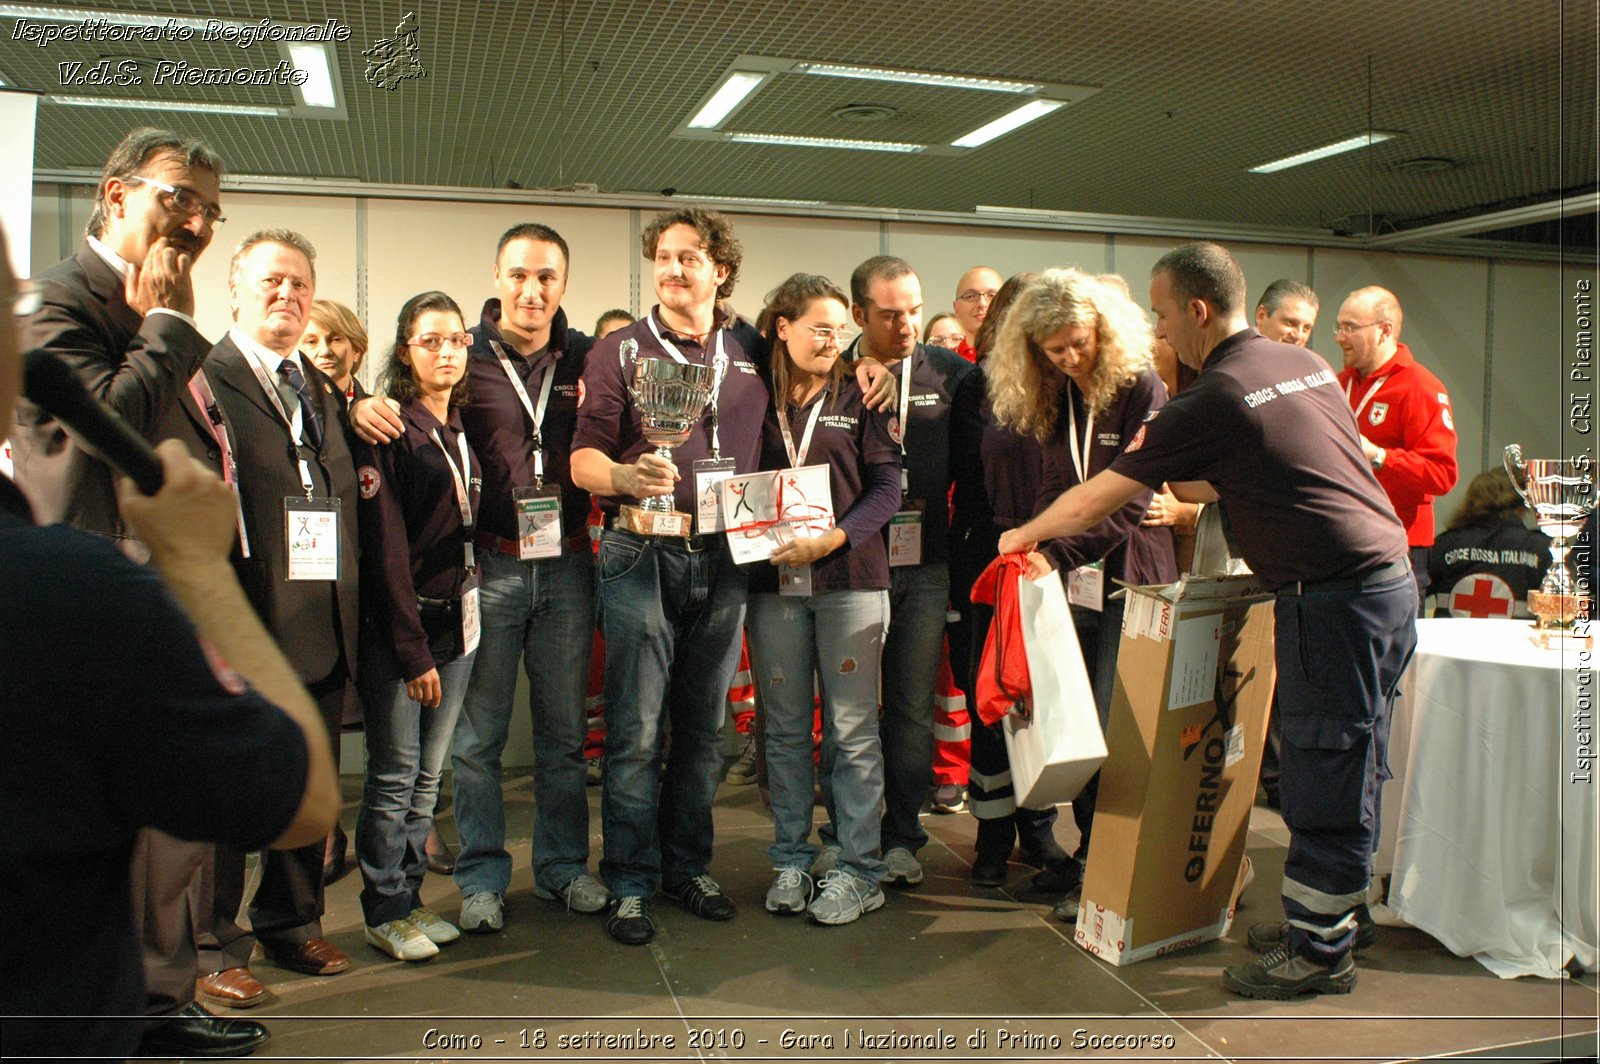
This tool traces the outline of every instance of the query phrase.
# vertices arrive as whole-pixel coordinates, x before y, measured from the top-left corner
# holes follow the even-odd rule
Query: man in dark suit
[[[248,598],[319,705],[331,739],[336,744],[347,686],[354,674],[358,615],[356,514],[358,495],[343,394],[296,350],[315,290],[314,249],[302,235],[286,229],[267,229],[246,236],[230,263],[229,290],[235,325],[212,350],[205,369],[232,432],[237,451],[237,480],[249,553],[235,562]],[[276,963],[305,974],[332,975],[349,968],[349,957],[321,936],[323,847],[319,845],[263,854],[261,882],[249,909],[253,935]],[[232,922],[244,888],[244,854],[217,848],[214,964],[224,969],[248,964],[252,936]]]
[[[200,368],[211,346],[195,327],[191,270],[221,221],[218,187],[223,164],[203,143],[169,131],[141,127],[124,136],[105,164],[85,242],[77,254],[35,276],[41,305],[22,323],[24,345],[48,351],[72,367],[91,394],[112,407],[151,443],[175,437],[214,472],[222,475],[225,432]],[[149,1033],[147,1045],[159,1051],[201,1055],[246,1051],[266,1040],[266,1029],[252,1022],[217,1019],[196,1003],[197,929],[210,923],[210,897],[204,884],[212,853],[210,843],[184,841],[152,829],[140,832],[129,873],[143,950],[148,1014],[163,1018]],[[117,540],[126,554],[142,563],[149,557],[144,544],[130,537],[117,509],[109,466],[76,445],[61,424],[26,401],[20,403],[13,442],[17,479],[43,523],[64,522]],[[258,987],[234,989],[235,997],[209,997],[227,1004],[255,1004],[266,993]]]

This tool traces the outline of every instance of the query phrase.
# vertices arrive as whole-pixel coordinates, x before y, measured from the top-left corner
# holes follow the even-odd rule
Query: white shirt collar
[[[93,235],[86,237],[89,247],[121,277],[125,280],[133,267],[112,250],[108,246]]]
[[[245,356],[261,367],[267,375],[269,380],[276,380],[280,364],[286,361],[292,362],[304,372],[304,368],[300,363],[298,350],[293,350],[287,357],[267,348],[236,326],[231,328],[228,335]]]

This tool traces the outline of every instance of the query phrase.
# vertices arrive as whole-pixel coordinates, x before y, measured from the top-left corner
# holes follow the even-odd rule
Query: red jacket
[[[1355,414],[1361,435],[1386,452],[1382,467],[1376,474],[1406,530],[1409,546],[1431,546],[1434,542],[1433,499],[1450,491],[1457,484],[1456,436],[1448,394],[1441,381],[1415,361],[1406,343],[1400,342],[1394,357],[1365,378],[1358,378],[1355,369],[1347,367],[1338,376]]]

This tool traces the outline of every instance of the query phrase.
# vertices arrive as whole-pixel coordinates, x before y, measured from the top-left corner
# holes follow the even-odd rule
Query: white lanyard
[[[800,443],[799,450],[795,447],[787,413],[778,418],[782,438],[792,467],[804,466],[814,432],[822,407],[829,393],[826,387],[817,397]]]
[[[899,423],[901,439],[900,443],[903,457],[907,454],[906,444],[909,434],[908,415],[911,389],[912,361],[916,352],[903,359],[901,373],[901,390],[899,409]]]
[[[460,460],[459,468],[451,458],[450,452],[443,442],[439,429],[435,428],[431,434],[432,439],[444,453],[455,485],[455,492],[464,527],[469,527],[473,519],[466,478],[470,471],[470,454],[468,441],[464,432],[458,434],[458,445]]]
[[[221,409],[209,384],[202,371],[196,371],[189,381],[190,393],[205,418],[210,431],[219,446],[224,481],[235,489],[236,513],[236,523],[240,538],[241,556],[248,559],[251,555],[242,510],[242,500],[238,492],[238,471],[230,436],[221,413]]]
[[[1358,422],[1361,414],[1370,400],[1383,383],[1385,378],[1380,376],[1375,378],[1370,386],[1354,409],[1354,416]],[[1347,401],[1351,400],[1353,379],[1346,382],[1345,391]]]
[[[1071,457],[1080,485],[1088,480],[1087,469],[1089,462],[1089,451],[1093,438],[1094,415],[1091,406],[1085,428],[1081,450],[1077,428],[1075,405],[1072,401],[1071,393],[1075,385],[1069,379],[1067,402],[1069,417],[1069,440]]]
[[[720,459],[719,411],[720,390],[729,361],[724,349],[723,329],[716,328],[716,346],[711,360],[714,376],[713,387],[711,392],[709,416],[712,434],[712,459]],[[678,363],[688,365],[689,361],[676,346],[666,339],[652,313],[645,316],[649,326],[659,345]]]
[[[302,487],[308,500],[314,495],[314,486],[308,462],[298,454],[298,447],[304,446],[302,414],[298,401],[292,415],[285,409],[275,387],[255,358],[246,357],[246,361],[279,416],[289,428],[292,440],[297,446],[296,455]]]
[[[542,488],[543,470],[542,441],[542,424],[551,394],[556,367],[554,355],[543,375],[537,409],[531,402],[525,387],[499,342],[491,341],[492,346],[508,379],[532,422],[534,453],[535,488]]]

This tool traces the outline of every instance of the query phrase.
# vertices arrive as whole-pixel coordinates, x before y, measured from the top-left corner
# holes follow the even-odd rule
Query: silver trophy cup
[[[1534,513],[1537,525],[1551,538],[1552,563],[1539,590],[1529,593],[1529,609],[1538,619],[1538,629],[1554,632],[1572,628],[1580,611],[1587,615],[1587,609],[1582,608],[1592,589],[1574,579],[1566,564],[1571,541],[1579,532],[1585,519],[1594,506],[1592,475],[1588,462],[1568,459],[1523,459],[1520,445],[1512,444],[1504,449],[1504,463],[1513,485]]]
[[[664,358],[639,357],[635,340],[626,340],[619,354],[633,362],[633,376],[629,391],[640,413],[643,434],[658,456],[670,462],[672,448],[684,442],[703,414],[713,388],[713,370],[708,366],[682,363]],[[687,535],[690,515],[674,511],[671,494],[644,499],[637,507],[622,508],[650,514],[673,516],[658,518],[629,518],[630,527],[645,534]]]

